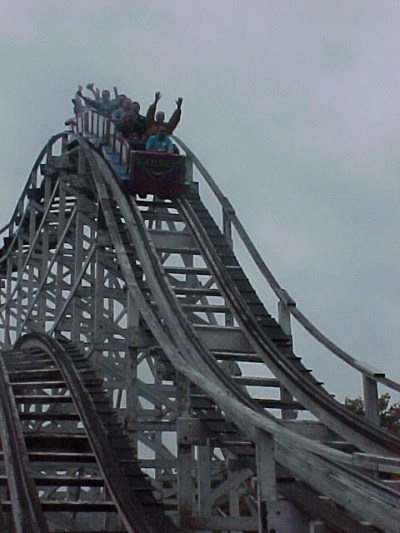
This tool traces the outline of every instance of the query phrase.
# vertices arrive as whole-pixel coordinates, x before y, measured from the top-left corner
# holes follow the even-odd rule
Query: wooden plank
[[[252,347],[243,333],[240,328],[236,327],[199,325],[195,325],[195,329],[201,341],[205,343],[209,350],[213,350],[239,352],[251,352],[253,351]]]
[[[42,487],[51,487],[49,486],[60,487],[72,486],[79,487],[104,487],[104,480],[102,477],[94,476],[89,477],[67,476],[34,476],[35,485]],[[0,486],[7,486],[8,478],[4,475],[0,475]]]
[[[70,396],[60,395],[19,395],[15,394],[15,400],[17,404],[42,404],[42,405],[59,403],[57,404],[68,403],[72,403],[72,399]]]
[[[188,521],[193,530],[199,531],[206,530],[216,530],[227,531],[231,530],[250,531],[258,531],[258,521],[256,516],[250,517],[241,516],[237,517],[214,517],[198,516],[196,517],[191,517]]]
[[[166,272],[172,274],[195,275],[210,275],[210,270],[206,267],[187,267],[169,266],[165,266],[164,268]]]
[[[199,303],[197,304],[184,304],[183,302],[182,307],[185,311],[197,312],[216,313],[227,313],[230,311],[228,307],[224,305],[215,305],[209,304],[207,305]]]
[[[179,253],[183,254],[187,253],[186,250],[197,250],[197,248],[190,233],[184,231],[152,230],[148,230],[152,238],[154,245],[158,251],[162,251],[163,252],[172,249],[179,251]]]
[[[16,392],[20,389],[31,388],[35,389],[39,388],[43,390],[65,388],[66,384],[64,380],[48,380],[44,381],[40,380],[35,380],[31,381],[14,381],[12,384],[12,389]],[[100,381],[102,380],[97,380]]]
[[[78,421],[81,419],[77,413],[56,413],[52,412],[19,412],[19,418],[23,420],[52,421]]]
[[[254,386],[271,387],[280,387],[280,383],[278,379],[274,378],[261,377],[257,376],[232,376],[233,380],[242,385]]]
[[[288,401],[282,401],[277,399],[257,398],[253,398],[256,402],[260,404],[263,408],[274,409],[285,409],[306,410],[299,402],[293,401],[294,402]]]
[[[205,296],[210,296],[221,297],[221,293],[220,293],[219,289],[215,288],[199,287],[194,288],[186,287],[182,287],[176,286],[178,287],[174,287],[174,291],[177,295],[190,296],[194,296],[198,298]]]
[[[41,505],[44,512],[72,512],[76,513],[81,512],[89,513],[100,512],[117,512],[115,504],[111,501],[86,501],[88,502],[80,501],[45,500],[41,500]],[[2,509],[7,512],[12,511],[12,506],[10,501],[4,500],[2,502]]]
[[[157,210],[159,211],[142,211],[142,216],[144,220],[152,221],[154,220],[158,221],[175,222],[182,222],[182,220],[181,216],[177,213],[173,213]]]
[[[9,375],[12,386],[16,381],[23,380],[38,380],[54,379],[60,376],[60,371],[56,368],[54,369],[27,370],[19,371],[10,371]]]
[[[216,350],[212,350],[214,355],[216,359],[223,361],[232,361],[252,363],[262,363],[262,359],[258,355],[254,353],[232,351]]]

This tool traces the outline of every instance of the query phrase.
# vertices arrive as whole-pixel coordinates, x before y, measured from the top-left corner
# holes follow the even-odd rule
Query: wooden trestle
[[[192,185],[186,196],[172,200],[124,196],[115,178],[129,174],[129,148],[114,137],[110,123],[91,113],[72,131],[54,136],[40,153],[9,224],[3,230],[4,244],[0,252],[0,369],[1,421],[0,529],[6,531],[134,531],[141,532],[248,531],[289,533],[397,531],[400,515],[398,476],[400,472],[400,440],[379,428],[377,413],[378,383],[400,391],[400,386],[337,348],[308,323],[288,294],[278,286],[238,221],[234,210],[191,151],[178,139],[187,157],[187,176]],[[361,375],[367,412],[365,420],[357,417],[334,399],[294,350],[289,317],[299,319],[314,336]],[[268,311],[245,273],[234,250],[235,228],[279,299],[278,318]],[[223,209],[220,225],[206,206],[192,177],[197,173],[207,181]]]

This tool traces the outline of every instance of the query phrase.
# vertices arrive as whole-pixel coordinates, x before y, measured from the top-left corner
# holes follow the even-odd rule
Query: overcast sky
[[[399,273],[400,123],[400,2],[396,0],[112,0],[68,0],[0,0],[1,132],[0,155],[0,227],[7,223],[38,153],[49,137],[63,129],[64,120],[71,115],[71,99],[78,84],[92,81],[101,88],[118,88],[140,102],[144,112],[158,89],[163,95],[158,108],[172,113],[176,96],[184,96],[183,117],[176,133],[192,148],[228,197],[264,259],[307,316],[343,349],[387,372],[393,379],[400,380]],[[295,344],[301,355],[309,350],[310,366],[317,369],[318,376],[342,396],[359,394],[358,378],[338,376],[328,357],[298,337]]]

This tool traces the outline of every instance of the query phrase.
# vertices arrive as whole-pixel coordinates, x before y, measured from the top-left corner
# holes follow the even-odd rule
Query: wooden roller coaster
[[[171,194],[163,188],[162,198],[130,183],[134,158],[128,144],[118,139],[109,120],[88,111],[71,130],[53,136],[39,155],[9,223],[1,231],[4,243],[0,253],[0,426],[1,432],[0,531],[87,531],[182,532],[206,531],[304,533],[398,531],[400,518],[400,439],[379,427],[378,403],[379,387],[400,392],[400,384],[346,353],[320,332],[305,316],[269,270],[238,219],[231,204],[193,153],[180,139],[174,138],[183,153],[178,163],[185,166],[185,182]],[[364,393],[365,418],[355,415],[332,397],[293,349],[291,317],[336,358],[359,373]],[[277,317],[267,310],[244,271],[235,250],[238,242],[249,254],[278,301]],[[207,187],[207,207],[199,193]],[[220,212],[212,216],[215,199]]]

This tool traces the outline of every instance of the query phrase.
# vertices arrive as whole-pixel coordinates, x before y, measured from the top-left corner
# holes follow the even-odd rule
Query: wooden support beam
[[[179,419],[177,425],[178,453],[178,504],[179,526],[181,533],[187,533],[192,532],[193,496],[194,494],[194,486],[192,478],[192,446],[190,443],[186,430],[189,419]]]
[[[268,533],[273,526],[273,517],[268,515],[268,510],[271,503],[275,502],[277,498],[276,491],[276,471],[274,455],[274,438],[261,429],[256,429],[256,454],[257,476],[257,485],[259,512],[258,533]]]
[[[370,423],[376,426],[379,426],[379,420],[378,397],[378,392],[377,381],[373,379],[365,374],[363,374],[363,393],[364,397],[365,417]]]

